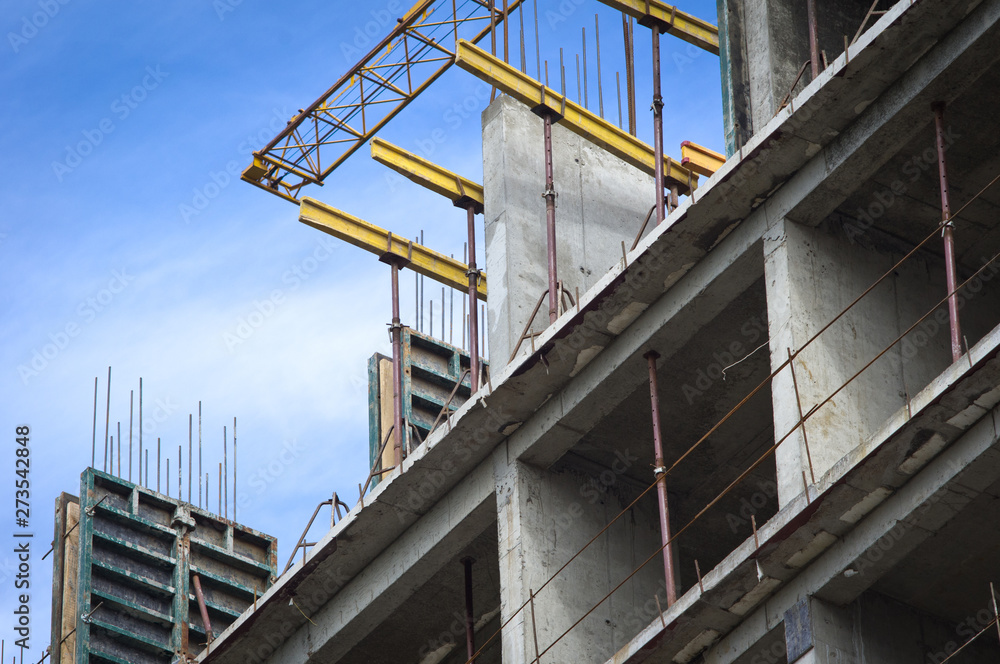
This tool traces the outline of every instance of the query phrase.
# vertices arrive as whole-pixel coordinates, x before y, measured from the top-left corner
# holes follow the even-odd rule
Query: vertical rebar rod
[[[673,557],[667,495],[664,458],[663,452],[656,367],[656,361],[659,355],[656,351],[649,351],[643,356],[648,360],[651,407],[655,458],[654,472],[657,479],[657,491],[659,506],[660,525],[663,550],[664,567],[668,607],[676,601],[676,593]]]
[[[238,500],[237,487],[237,419],[234,415],[234,420],[233,429],[234,433],[233,437],[234,463],[233,486],[234,488],[234,500],[233,521],[236,521],[236,516]]]
[[[193,414],[189,414],[189,445],[188,464],[189,468],[188,477],[188,495],[187,502],[191,504],[192,496],[192,482],[193,460]]]
[[[666,216],[665,204],[663,168],[663,120],[662,115],[663,103],[661,93],[660,49],[660,24],[655,22],[652,26],[653,95],[653,105],[654,175],[656,199],[656,214],[657,224],[662,223]]]
[[[524,1],[518,7],[519,16],[520,38],[520,69],[522,73],[526,73],[526,59],[525,42],[524,19],[523,15],[524,11]]]
[[[143,395],[142,376],[139,379],[139,433],[138,440],[139,444],[138,449],[139,453],[138,460],[138,473],[140,483],[148,488],[148,451],[145,461],[143,457]],[[143,471],[144,463],[146,464],[146,474],[144,479]]]
[[[117,452],[118,469],[117,476],[122,478],[121,459],[121,440],[122,442],[121,434],[120,421],[116,423],[116,434],[118,443]]]
[[[399,308],[399,262],[393,261],[391,265],[391,289],[392,311],[391,336],[392,340],[393,388],[393,434],[394,462],[397,469],[401,468],[403,457],[402,389],[401,346],[401,322]]]
[[[504,50],[504,62],[509,64],[509,32],[508,28],[509,24],[508,17],[508,0],[503,0],[502,7]]]
[[[615,72],[616,82],[617,102],[618,106],[618,120],[619,128],[622,129],[623,125],[622,100],[621,95],[620,76],[620,72],[617,71]]]
[[[92,441],[92,456],[91,467],[94,468],[96,461],[96,427],[97,405],[98,381],[98,377],[95,377],[94,400],[93,418]]]
[[[179,501],[183,500],[182,487],[182,480],[183,476],[182,469],[182,445],[178,445],[178,460],[177,465],[178,487],[178,499]]]
[[[815,0],[806,0],[810,57],[812,80],[815,80],[819,76],[820,70],[820,57],[818,39],[818,29],[816,11]]]
[[[134,394],[134,390],[130,390],[130,407],[129,430],[129,449],[128,456],[129,454],[128,471],[128,481],[132,482],[132,468],[133,446],[133,414]]]
[[[468,253],[468,299],[470,315],[469,320],[469,329],[470,379],[471,393],[475,393],[479,386],[479,367],[480,363],[478,341],[478,328],[479,322],[477,314],[477,297],[479,273],[477,266],[475,235],[475,208],[471,203],[466,206],[467,215]],[[464,302],[463,304],[463,323],[465,318]]]
[[[576,53],[576,67],[577,89],[578,103],[582,105],[582,85],[581,78],[580,59],[580,55]]]
[[[550,323],[554,323],[558,316],[557,272],[556,255],[555,200],[554,178],[551,129],[552,131],[552,112],[545,111],[543,120],[545,171],[545,190],[544,195],[546,203],[546,226],[548,269],[548,295]]]
[[[222,505],[222,513],[224,517],[228,519],[228,450],[226,425],[224,426],[223,467],[224,469],[222,486],[224,501]]]
[[[424,305],[425,301],[424,294],[424,276],[420,274],[420,305],[419,316],[418,331],[423,332],[425,328],[424,325]],[[421,246],[424,246],[424,231],[420,230],[420,242]]]
[[[157,492],[160,492],[160,486],[161,464],[161,441],[159,437],[157,439],[157,467],[156,488]]]
[[[414,314],[415,326],[418,332],[420,331],[419,318],[420,311],[419,310],[420,286],[420,274],[414,271],[415,285]]]
[[[462,298],[462,310],[460,327],[462,331],[461,349],[465,349],[466,345],[467,316],[466,313],[466,300]],[[464,243],[463,248],[463,262],[467,263],[470,271],[473,267],[474,260],[470,262],[467,257],[467,243]],[[474,302],[470,293],[470,302]]]
[[[540,47],[540,43],[538,27],[538,17],[537,8],[538,0],[534,0],[533,4],[534,18],[534,33],[536,45],[536,80],[541,80],[541,68]]]
[[[106,410],[106,420],[105,443],[105,448],[104,471],[107,471],[109,448],[109,431],[110,409],[111,377],[111,368],[109,365],[107,387]]]
[[[199,485],[199,499],[198,506],[202,507],[202,489],[201,476],[203,471],[202,466],[202,404],[200,400],[198,403],[199,421],[199,439],[198,437],[199,445],[198,463]],[[207,474],[206,476],[205,498],[207,502]]]
[[[564,59],[564,52],[562,47],[560,47],[560,92],[565,98],[566,94],[565,70]]]
[[[601,62],[600,37],[599,26],[599,18],[598,14],[595,14],[595,30],[596,52],[597,77],[598,87],[599,109],[599,114],[602,119],[604,118],[603,95],[602,81]]]
[[[954,224],[951,218],[947,172],[945,157],[946,145],[944,120],[945,102],[936,102],[931,106],[935,116],[936,144],[938,161],[942,216],[941,226],[944,246],[946,281],[948,295],[948,306],[950,322],[950,340],[953,363],[962,356],[961,331],[959,316],[957,286],[957,271],[953,230]]]
[[[448,343],[453,346],[454,338],[453,332],[454,324],[454,289],[449,289],[449,306],[448,321],[449,325],[448,336]]]
[[[474,656],[475,654],[475,626],[473,596],[472,575],[472,566],[475,561],[472,557],[466,556],[461,561],[464,567],[465,605],[465,618],[466,634],[467,656],[470,664],[475,664]]]
[[[626,77],[626,107],[628,118],[629,133],[635,137],[637,131],[636,120],[635,97],[634,40],[634,27],[632,17],[625,18],[623,13],[626,46],[625,51]]]

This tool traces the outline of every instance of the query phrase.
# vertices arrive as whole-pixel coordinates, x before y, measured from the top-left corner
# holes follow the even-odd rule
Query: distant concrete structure
[[[729,160],[631,248],[655,196],[650,179],[554,123],[558,274],[577,301],[549,325],[544,307],[528,319],[547,282],[541,122],[529,109],[501,96],[482,115],[491,374],[485,386],[439,424],[298,563],[197,658],[205,663],[296,662],[463,664],[471,645],[477,664],[565,663],[833,664],[976,663],[1000,659],[995,601],[991,593],[1000,546],[1000,291],[997,285],[1000,194],[1000,134],[995,104],[1000,86],[1000,0],[937,1],[719,0],[719,39]],[[654,463],[655,435],[664,441],[663,465]],[[667,485],[663,524],[656,478]],[[516,348],[524,327],[537,334]],[[650,393],[650,357],[659,391]]]

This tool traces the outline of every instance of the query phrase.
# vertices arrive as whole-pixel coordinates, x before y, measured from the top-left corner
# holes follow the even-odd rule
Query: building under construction
[[[208,648],[174,649],[207,664],[412,662],[418,664],[705,662],[709,664],[984,662],[1000,659],[1000,625],[993,582],[1000,582],[1000,290],[993,280],[1000,268],[1000,118],[991,102],[1000,90],[1000,0],[720,0],[714,25],[657,0],[600,0],[623,15],[615,35],[625,46],[622,127],[566,92],[565,65],[550,73],[536,59],[538,2],[420,0],[389,34],[253,158],[242,179],[298,205],[298,220],[379,256],[392,286],[392,357],[375,356],[370,364],[371,468],[358,496],[327,500],[335,514],[345,500],[350,510],[314,543],[301,538],[286,571],[258,595],[241,594],[243,612],[206,637]],[[309,196],[357,150],[370,147],[373,157],[452,201],[468,224],[468,255],[462,262]],[[497,96],[482,113],[483,173],[455,173],[376,137],[419,94],[437,94],[432,82],[455,66],[488,83]],[[663,148],[660,43],[677,39],[719,56],[727,154],[690,144]],[[466,313],[459,347],[405,326],[400,314],[400,275],[408,270],[460,292]],[[637,139],[635,110],[652,102],[653,145]],[[638,41],[652,42],[652,63],[631,56]],[[635,89],[637,68],[652,72],[652,89]],[[476,223],[485,223],[485,247],[475,247]],[[266,558],[242,572],[268,574]],[[271,540],[247,531],[261,552]],[[90,477],[116,496],[111,479]],[[225,539],[205,552],[225,553]]]

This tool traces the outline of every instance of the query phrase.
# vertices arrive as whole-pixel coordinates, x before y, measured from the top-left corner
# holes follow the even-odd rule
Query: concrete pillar
[[[805,597],[784,615],[787,664],[848,664],[859,661],[855,636],[855,620],[850,608],[840,608],[822,601],[814,597]]]
[[[483,149],[485,201],[485,267],[489,278],[488,323],[491,368],[495,374],[506,364],[534,306],[547,286],[545,201],[542,196],[545,187],[542,120],[522,104],[502,95],[483,114]],[[571,295],[584,292],[622,258],[622,240],[629,248],[654,200],[653,179],[567,130],[557,123],[553,128],[554,181],[558,197],[556,214],[558,275]],[[536,333],[548,326],[547,305],[544,301],[533,323]]]
[[[636,459],[623,454],[610,468],[596,474],[568,466],[558,470],[543,470],[518,461],[508,462],[504,445],[495,456],[498,520],[501,618],[504,623],[529,599],[529,591],[536,591],[533,630],[531,609],[526,607],[504,628],[502,636],[503,664],[522,664],[535,660],[535,633],[542,652],[660,546],[654,501],[643,501],[630,513],[617,522],[545,588],[538,589],[639,493],[621,475]],[[662,566],[658,558],[645,567],[546,654],[542,662],[603,663],[658,615],[656,598],[666,608]]]
[[[797,350],[898,261],[906,248],[852,240],[841,230],[806,227],[784,219],[768,231],[764,241],[768,320],[772,369],[787,361],[787,349]],[[776,457],[779,505],[783,505],[801,492],[814,473],[816,481],[837,461],[872,434],[893,413],[949,364],[947,312],[940,310],[807,420],[805,427],[812,466],[811,472],[801,428],[777,448]],[[943,270],[936,258],[918,256],[911,259],[801,353],[794,364],[803,415],[834,392],[945,295]],[[776,440],[788,433],[800,418],[791,371],[786,368],[771,383]]]

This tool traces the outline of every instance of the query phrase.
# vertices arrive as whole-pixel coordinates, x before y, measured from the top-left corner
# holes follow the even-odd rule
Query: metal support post
[[[657,224],[662,223],[666,216],[665,203],[663,164],[663,119],[662,115],[663,103],[661,92],[660,23],[654,22],[652,26],[653,94],[652,108],[653,112],[654,164],[654,175],[656,195],[656,216]]]
[[[193,574],[192,579],[194,588],[198,604],[201,617],[206,634],[206,644],[211,644],[214,638],[208,613],[207,608],[202,589],[199,574]]]
[[[813,81],[820,75],[820,51],[818,41],[818,30],[815,0],[806,0],[807,15],[809,44],[810,50],[810,60],[812,79]]]
[[[475,230],[475,204],[471,202],[466,206],[467,214],[468,236],[468,269],[467,273],[469,281],[468,287],[469,309],[469,328],[470,342],[469,346],[470,358],[471,393],[475,393],[479,387],[479,364],[478,329],[479,323],[478,319],[477,302],[479,272],[477,268],[476,259]]]
[[[462,560],[464,567],[465,599],[465,618],[466,634],[467,656],[468,660],[471,664],[475,664],[474,656],[475,654],[475,625],[473,603],[472,572],[472,566],[476,559],[466,556]]]
[[[675,583],[673,557],[665,474],[666,471],[662,446],[662,437],[659,412],[659,401],[656,368],[656,360],[661,356],[655,351],[650,351],[644,355],[648,362],[655,459],[655,466],[654,471],[657,478],[657,491],[659,507],[660,524],[668,607],[676,601],[677,594]]]
[[[545,172],[546,181],[544,195],[546,202],[547,246],[548,268],[548,294],[550,323],[554,323],[558,317],[558,300],[555,213],[556,203],[556,194],[554,186],[554,177],[551,133],[553,116],[551,112],[543,112],[544,130]]]
[[[401,347],[401,332],[402,328],[400,316],[399,291],[399,261],[391,260],[392,322],[390,327],[392,344],[393,388],[393,439],[395,466],[401,468],[403,457],[402,388]]]
[[[938,102],[931,105],[935,115],[936,143],[938,160],[942,215],[941,227],[944,246],[946,280],[948,296],[948,305],[950,324],[950,340],[953,362],[958,360],[962,354],[962,339],[956,290],[957,286],[957,272],[953,231],[954,225],[951,216],[945,155],[946,148],[944,120],[945,102]]]

